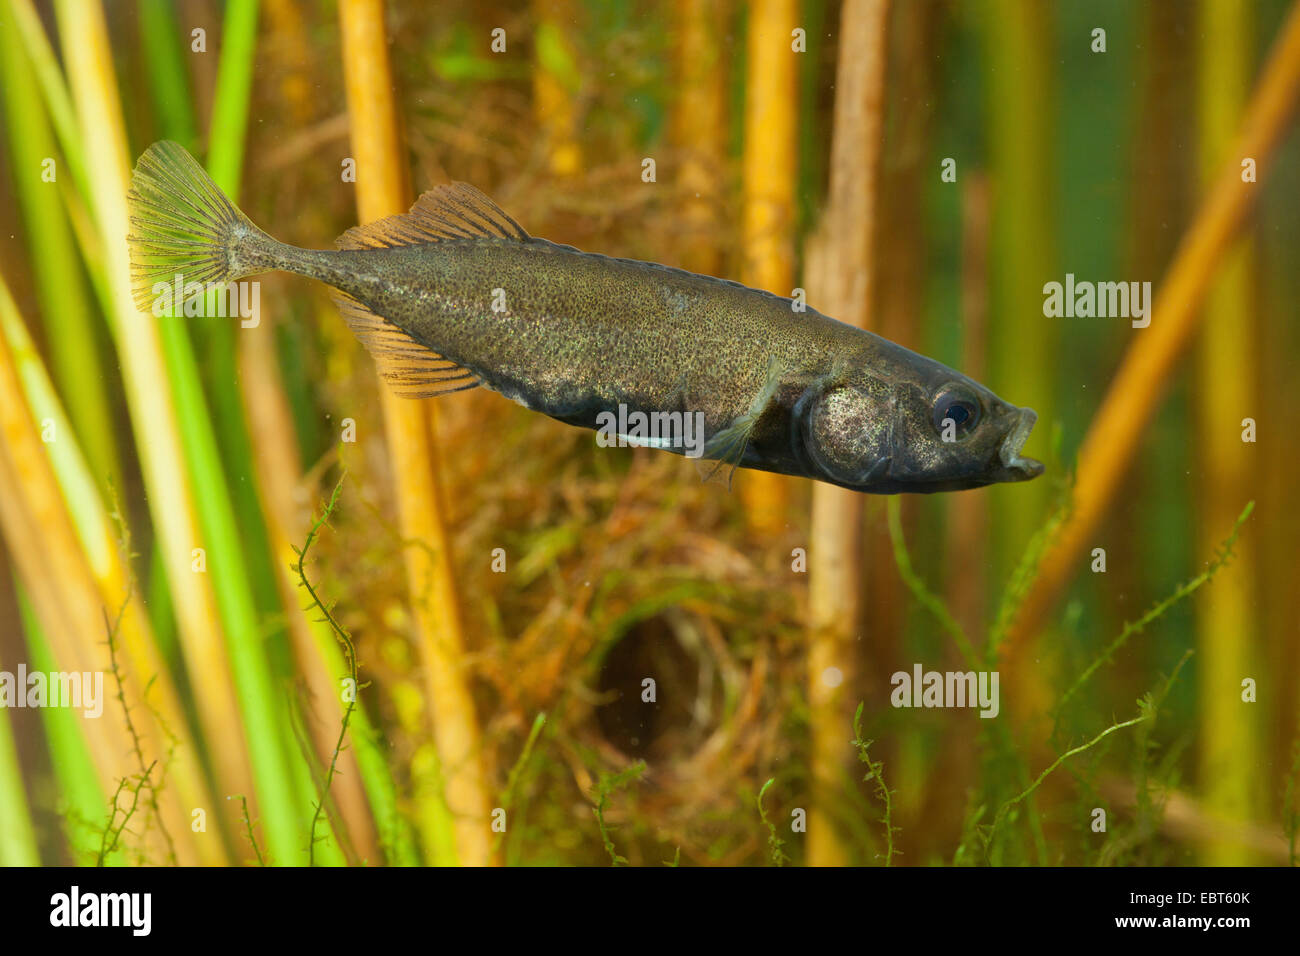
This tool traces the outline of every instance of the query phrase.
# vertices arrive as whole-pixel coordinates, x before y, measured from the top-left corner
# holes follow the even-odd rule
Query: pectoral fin
[[[706,483],[721,475],[725,471],[727,484],[729,489],[736,469],[742,461],[751,436],[757,424],[773,399],[782,380],[783,366],[776,357],[770,357],[764,382],[746,411],[708,439],[698,465],[703,479]]]

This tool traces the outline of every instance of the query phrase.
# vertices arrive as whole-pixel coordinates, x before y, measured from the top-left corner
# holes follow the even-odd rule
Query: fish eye
[[[933,404],[933,427],[942,437],[947,422],[951,420],[954,434],[960,438],[970,433],[978,425],[981,415],[981,407],[978,399],[966,389],[959,387],[949,387],[942,390]]]

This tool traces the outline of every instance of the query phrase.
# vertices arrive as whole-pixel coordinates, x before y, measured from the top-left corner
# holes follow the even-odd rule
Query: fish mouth
[[[1014,427],[1004,440],[1000,448],[999,454],[1002,465],[1010,475],[1010,480],[1029,480],[1043,473],[1045,468],[1042,462],[1021,455],[1020,452],[1037,420],[1037,415],[1031,408],[1019,409],[1019,416]]]

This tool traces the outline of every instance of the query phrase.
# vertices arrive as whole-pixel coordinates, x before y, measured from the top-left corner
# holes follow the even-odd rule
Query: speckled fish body
[[[188,154],[173,144],[155,144],[137,166],[131,198],[137,297],[143,307],[149,282],[181,269],[198,281],[222,281],[275,269],[310,276],[338,289],[340,309],[398,393],[425,395],[482,385],[565,423],[594,429],[616,411],[701,413],[704,426],[704,457],[732,465],[803,476],[869,492],[942,491],[1033,478],[1043,466],[1019,454],[1035,418],[1032,411],[1013,407],[962,374],[881,338],[760,290],[659,265],[592,254],[530,236],[480,192],[459,184],[427,192],[409,213],[347,231],[337,251],[300,250],[268,238],[225,199]],[[217,250],[197,259],[192,244],[167,245],[176,233],[200,237]],[[175,185],[180,181],[198,195],[186,197]]]

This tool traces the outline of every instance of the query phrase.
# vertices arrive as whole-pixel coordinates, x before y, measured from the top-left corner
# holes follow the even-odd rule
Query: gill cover
[[[894,434],[894,400],[891,390],[874,379],[865,377],[855,381],[814,383],[797,402],[793,419],[796,430],[795,445],[821,471],[836,482],[851,486],[865,486],[887,475],[892,459]]]

